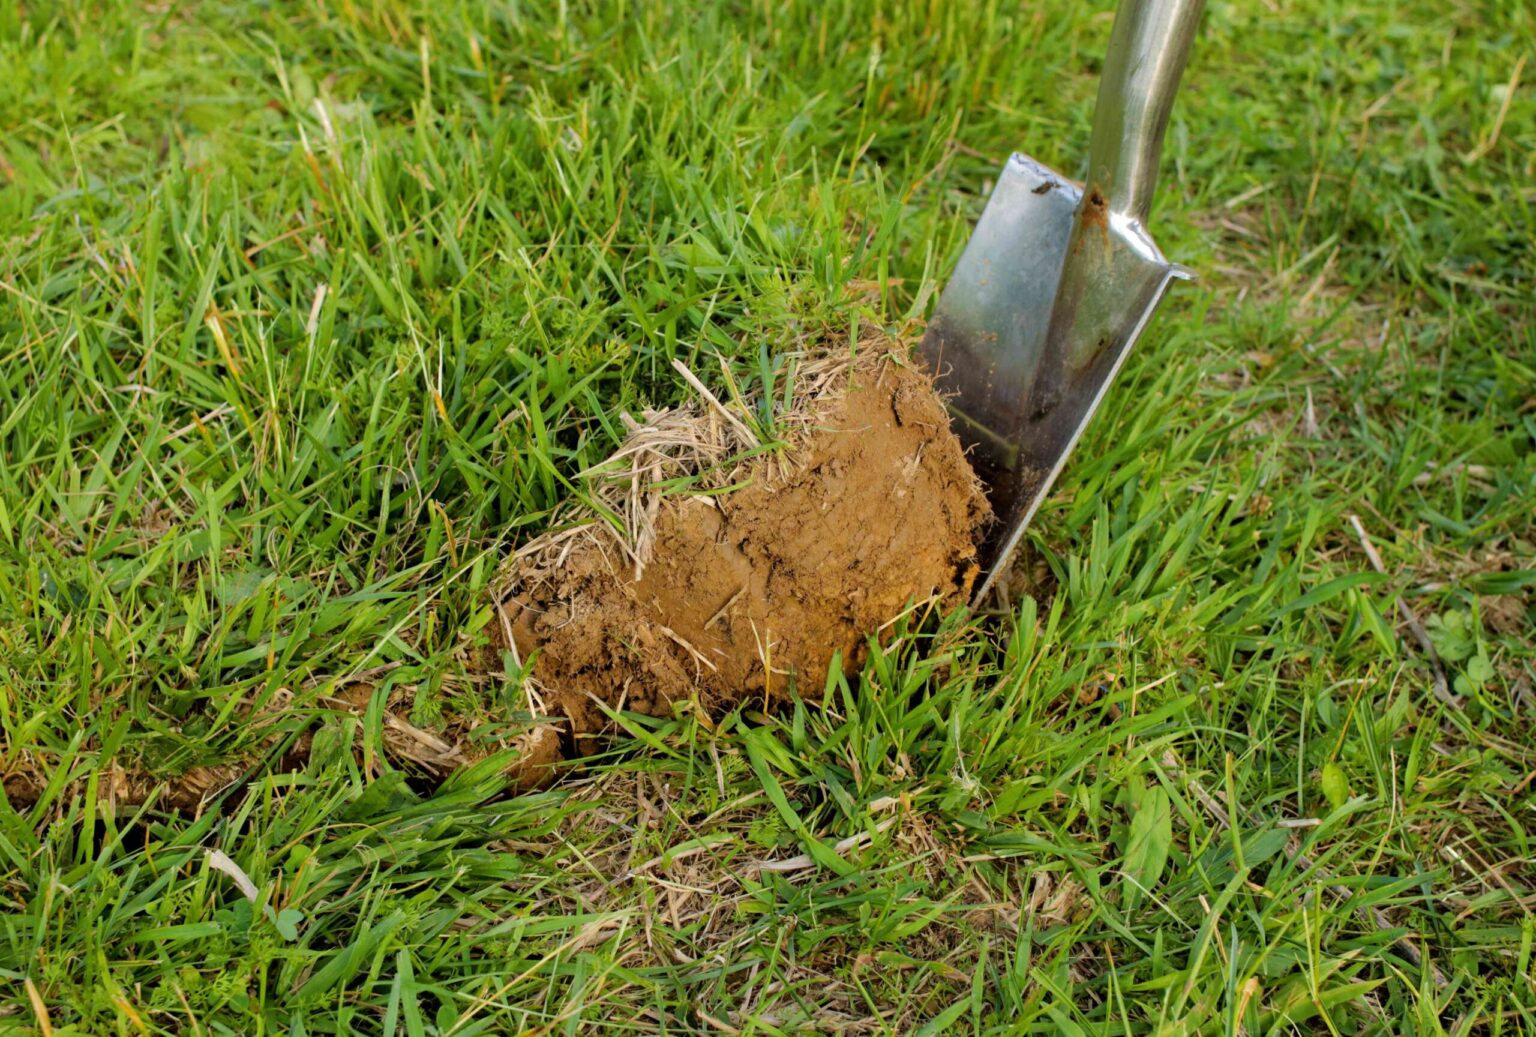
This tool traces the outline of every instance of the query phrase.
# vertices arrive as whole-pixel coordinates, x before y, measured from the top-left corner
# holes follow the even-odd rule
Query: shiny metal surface
[[[1004,565],[1171,280],[1188,274],[1166,260],[1142,225],[1149,209],[1167,119],[1204,0],[1124,0],[1116,15],[1095,112],[1088,181],[1081,189],[1051,170],[1018,153],[1010,158],[941,299],[919,349],[950,401],[953,428],[967,446],[999,520],[983,550],[984,577],[975,596],[982,597]]]
[[[1111,209],[1142,223],[1146,220],[1156,184],[1158,166],[1169,115],[1197,28],[1204,0],[1121,0],[1112,29],[1096,103],[1089,156],[1088,185],[1099,187]]]

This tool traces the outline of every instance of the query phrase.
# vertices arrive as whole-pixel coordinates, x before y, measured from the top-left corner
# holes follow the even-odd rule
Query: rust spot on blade
[[[1108,230],[1108,203],[1099,188],[1092,188],[1084,198],[1083,205],[1083,216],[1082,220],[1084,227],[1097,227],[1106,234]]]
[[[1107,250],[1110,240],[1109,209],[1107,200],[1099,188],[1091,187],[1084,196],[1081,203],[1081,220],[1082,234],[1078,237],[1076,247],[1081,248],[1090,230],[1097,230]]]

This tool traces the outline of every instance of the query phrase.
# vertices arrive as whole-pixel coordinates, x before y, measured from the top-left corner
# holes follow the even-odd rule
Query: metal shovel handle
[[[1204,0],[1122,0],[1116,14],[1100,83],[1093,124],[1085,198],[1098,191],[1112,211],[1121,212],[1144,224],[1155,189],[1158,166],[1169,114],[1200,18]]]

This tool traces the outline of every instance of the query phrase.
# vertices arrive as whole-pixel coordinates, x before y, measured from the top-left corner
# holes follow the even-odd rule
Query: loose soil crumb
[[[596,522],[543,537],[514,557],[501,606],[504,628],[523,659],[536,652],[530,686],[544,715],[563,720],[573,737],[601,730],[607,721],[597,703],[653,715],[667,715],[675,702],[694,699],[710,712],[744,699],[778,699],[794,687],[804,697],[817,698],[834,658],[850,673],[862,664],[869,635],[877,635],[911,603],[957,604],[967,598],[978,571],[976,541],[991,512],[929,378],[867,345],[857,358],[806,365],[819,373],[807,395],[797,395],[790,409],[801,419],[783,457],[760,456],[730,471],[731,492],[637,498],[632,475],[627,513],[639,517],[622,538],[609,524]],[[654,414],[629,437],[634,442],[668,429],[667,442],[686,441],[677,429],[710,423],[699,439],[718,444],[735,427],[727,409],[713,399],[681,414]],[[641,456],[631,441],[616,456]]]

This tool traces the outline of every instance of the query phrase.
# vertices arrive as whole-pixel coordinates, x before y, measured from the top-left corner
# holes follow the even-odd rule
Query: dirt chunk
[[[567,544],[556,565],[514,562],[502,613],[521,657],[537,652],[533,673],[547,715],[565,719],[573,736],[600,730],[607,722],[596,702],[654,715],[666,715],[676,700],[695,698],[710,711],[746,698],[775,699],[795,686],[803,697],[818,698],[834,658],[849,672],[861,665],[867,642],[912,602],[960,603],[978,574],[976,539],[990,516],[985,499],[928,377],[878,353],[848,364],[812,398],[795,403],[814,412],[788,450],[786,465],[756,459],[737,472],[731,492],[666,497],[655,507],[647,557],[637,578],[617,534],[605,525]]]

